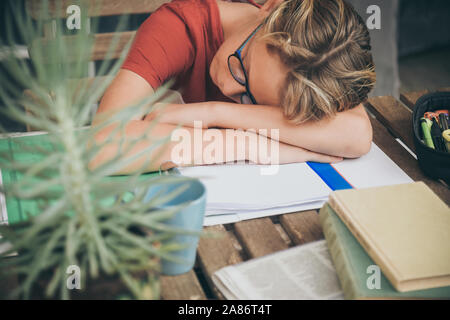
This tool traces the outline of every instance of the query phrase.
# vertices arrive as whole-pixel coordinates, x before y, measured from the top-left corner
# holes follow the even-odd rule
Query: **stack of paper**
[[[329,195],[333,190],[305,163],[281,165],[268,171],[266,166],[247,164],[233,164],[192,167],[179,169],[182,175],[199,178],[205,185],[207,190],[207,205],[204,225],[210,225],[228,223],[272,215],[320,208],[327,200]],[[357,189],[414,182],[374,144],[371,151],[366,155],[358,159],[346,160],[333,166],[345,179]],[[272,174],[266,174],[272,170]]]

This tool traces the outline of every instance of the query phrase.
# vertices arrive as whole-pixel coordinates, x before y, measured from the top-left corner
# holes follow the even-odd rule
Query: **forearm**
[[[280,141],[316,152],[347,158],[355,158],[361,156],[369,151],[372,139],[372,130],[370,122],[366,113],[362,105],[354,109],[341,113],[331,119],[324,119],[320,121],[312,121],[297,125],[291,123],[284,116],[280,108],[268,106],[251,106],[235,104],[224,104],[218,103],[214,108],[213,126],[232,128],[253,129],[257,130],[266,129],[270,138],[271,129],[278,129]]]
[[[90,168],[94,170],[103,164],[114,159],[118,161],[143,153],[133,161],[113,174],[129,174],[140,170],[144,172],[158,171],[164,163],[163,170],[176,166],[184,166],[214,164],[247,160],[260,164],[280,164],[310,161],[321,162],[337,162],[343,159],[317,153],[290,145],[250,132],[228,129],[210,129],[204,130],[197,128],[184,127],[180,128],[169,124],[157,124],[150,130],[151,122],[138,120],[128,122],[123,131],[119,130],[113,133],[114,128],[111,126],[103,130],[96,136],[95,141],[101,147],[94,158],[90,163]],[[169,138],[167,143],[163,145],[156,145],[160,139]]]
[[[110,126],[100,131],[95,138],[96,143],[101,147],[94,158],[90,163],[90,168],[94,170],[103,164],[114,159],[120,161],[134,156],[142,152],[142,154],[126,166],[115,172],[114,174],[129,174],[140,170],[144,172],[158,171],[163,164],[163,170],[176,166],[183,166],[200,165],[249,160],[258,162],[258,147],[254,144],[258,142],[257,134],[238,132],[234,130],[225,130],[213,129],[205,130],[188,127],[179,127],[168,124],[157,124],[150,130],[151,122],[135,120],[128,123],[123,130],[118,130],[114,133],[115,126]],[[163,139],[167,139],[166,143],[157,145]],[[270,149],[271,145],[269,141],[266,148]],[[288,156],[292,157],[292,151]],[[249,139],[250,135],[254,138]]]
[[[372,138],[372,128],[366,112],[362,105],[348,111],[340,113],[332,119],[326,119],[319,121],[312,121],[299,125],[294,125],[285,118],[280,108],[267,106],[252,106],[220,102],[208,102],[183,105],[170,105],[162,113],[161,121],[166,123],[179,124],[186,126],[193,126],[194,121],[201,121],[204,128],[216,127],[248,130],[252,129],[257,131],[261,134],[267,134],[270,138],[275,129],[281,142],[320,153],[349,158],[359,157],[370,150]]]
[[[98,149],[95,155],[89,164],[91,170],[97,169],[106,163],[113,161],[123,161],[140,153],[143,154],[132,162],[113,173],[114,175],[129,174],[141,170],[145,172],[157,171],[165,161],[162,159],[167,159],[167,151],[161,145],[156,147],[158,141],[169,135],[174,126],[170,125],[160,125],[150,130],[150,123],[139,120],[131,120],[126,124],[124,128],[118,129],[117,124],[113,124],[100,130],[96,135],[94,142]],[[152,146],[156,146],[152,150],[148,149]]]

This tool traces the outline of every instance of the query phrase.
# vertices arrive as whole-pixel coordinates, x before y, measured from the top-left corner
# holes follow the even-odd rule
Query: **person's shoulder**
[[[171,2],[166,4],[165,6],[169,7],[174,10],[179,14],[189,18],[190,17],[206,12],[217,11],[218,9],[219,2],[223,2],[218,0],[174,0]]]
[[[167,10],[171,11],[174,16],[181,22],[183,23],[191,37],[197,35],[204,35],[204,31],[207,30],[212,35],[222,32],[219,9],[218,6],[218,0],[173,0],[173,1],[165,5]]]
[[[180,27],[190,30],[200,30],[209,27],[217,18],[219,16],[217,4],[217,0],[174,0],[160,6],[143,24],[141,28],[147,32],[149,27],[155,28],[155,24],[159,28],[168,27],[169,25],[172,29]]]

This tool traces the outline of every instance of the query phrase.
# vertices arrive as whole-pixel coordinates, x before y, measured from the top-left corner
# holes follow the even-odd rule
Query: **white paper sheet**
[[[411,178],[376,145],[372,144],[371,151],[366,155],[357,159],[349,159],[333,165],[337,171],[351,183],[355,188],[360,189],[372,187],[401,184],[414,182]]]
[[[210,226],[214,225],[223,224],[233,223],[245,220],[253,219],[281,214],[292,213],[302,211],[313,210],[322,207],[326,200],[322,200],[324,201],[319,201],[293,206],[274,208],[256,210],[246,211],[241,210],[235,213],[231,213],[218,215],[211,215],[205,216],[204,222],[204,226]]]
[[[183,175],[200,178],[205,185],[208,192],[208,208],[213,209],[226,208],[232,210],[245,209],[258,209],[291,205],[298,204],[306,201],[317,200],[322,198],[330,192],[330,188],[304,163],[280,165],[277,173],[273,175],[261,175],[261,169],[268,166],[264,166],[245,164],[233,164],[202,166],[183,168],[180,171]]]

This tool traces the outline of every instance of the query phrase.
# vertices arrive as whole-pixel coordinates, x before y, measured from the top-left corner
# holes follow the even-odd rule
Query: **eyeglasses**
[[[241,54],[244,48],[250,40],[263,25],[259,25],[242,44],[235,52],[228,57],[228,65],[230,72],[233,77],[238,83],[246,88],[246,92],[241,95],[241,103],[244,104],[257,104],[257,103],[254,97],[251,93],[249,87],[248,76],[244,66]]]

